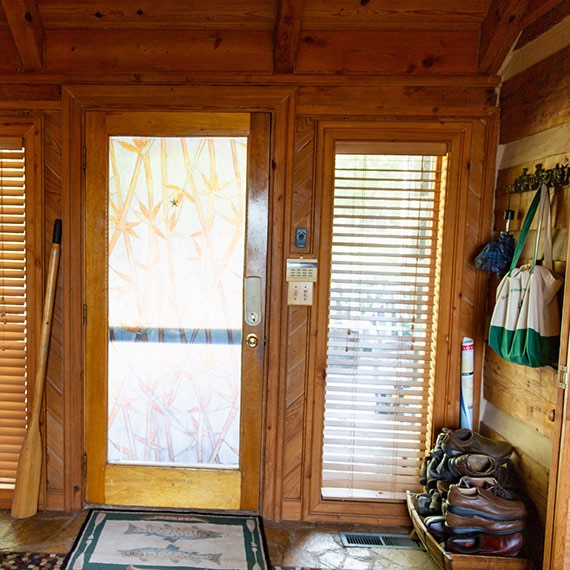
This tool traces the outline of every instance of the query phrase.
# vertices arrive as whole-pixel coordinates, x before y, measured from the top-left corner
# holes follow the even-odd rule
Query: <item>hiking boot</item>
[[[441,457],[433,456],[427,465],[426,472],[426,481],[425,486],[429,493],[435,490],[437,486],[437,482],[441,477],[438,472],[438,467],[441,462],[445,456],[442,455]]]
[[[442,500],[440,495],[436,492],[432,493],[423,493],[415,495],[413,502],[415,508],[418,514],[422,517],[426,517],[440,515],[442,514]]]
[[[457,483],[461,475],[456,469],[454,469],[451,463],[456,458],[452,458],[447,455],[444,455],[441,460],[437,467],[437,474],[439,475],[440,479],[444,479],[450,483]]]

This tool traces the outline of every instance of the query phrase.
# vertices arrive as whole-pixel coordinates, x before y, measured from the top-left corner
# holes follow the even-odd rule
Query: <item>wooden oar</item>
[[[42,404],[54,303],[59,264],[61,236],[61,220],[57,219],[54,224],[53,236],[50,256],[43,311],[39,353],[37,363],[34,387],[33,407],[26,436],[21,451],[17,470],[14,494],[12,503],[11,514],[13,518],[27,518],[37,514],[41,472],[43,460],[43,450],[40,429],[40,415]]]

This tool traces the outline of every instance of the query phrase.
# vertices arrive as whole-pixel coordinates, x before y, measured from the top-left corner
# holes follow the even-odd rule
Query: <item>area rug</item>
[[[4,570],[19,570],[23,569],[30,570],[58,570],[62,569],[65,558],[65,554],[47,554],[33,553],[11,552],[0,552],[0,567]]]
[[[193,570],[269,570],[260,517],[250,516],[170,512],[112,510],[92,509],[89,514],[74,546],[67,559],[65,569],[70,570],[139,570],[174,568]]]

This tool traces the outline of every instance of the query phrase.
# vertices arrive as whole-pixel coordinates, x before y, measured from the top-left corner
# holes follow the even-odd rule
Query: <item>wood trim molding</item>
[[[489,150],[496,135],[496,121],[491,125],[482,125],[476,120],[423,121],[403,121],[347,121],[343,122],[323,121],[319,124],[319,145],[316,171],[319,178],[316,182],[315,191],[320,198],[314,208],[322,209],[321,200],[327,199],[322,190],[330,184],[325,163],[331,152],[331,140],[346,137],[355,141],[366,127],[379,138],[383,134],[391,140],[413,140],[446,141],[450,146],[450,163],[448,169],[449,190],[446,197],[446,221],[442,264],[446,269],[443,273],[440,293],[446,301],[441,309],[438,327],[438,356],[436,364],[438,384],[433,392],[439,395],[434,401],[432,430],[436,432],[443,426],[459,425],[460,382],[457,372],[460,368],[462,335],[474,336],[480,345],[481,323],[476,314],[466,319],[462,308],[466,262],[471,254],[466,236],[466,223],[469,206],[469,194],[475,190],[482,195],[482,206],[486,211],[485,223],[476,229],[480,232],[487,229],[492,190],[490,170],[493,165],[489,162],[479,169],[477,177],[472,176],[470,162]],[[308,407],[306,423],[310,426],[305,447],[303,520],[340,520],[344,515],[345,519],[375,522],[381,517],[383,524],[400,520],[404,512],[397,503],[379,503],[352,501],[323,501],[320,495],[321,411],[324,389],[323,362],[322,348],[316,347],[316,330],[322,330],[324,319],[322,312],[315,316],[320,307],[325,311],[324,305],[317,303],[317,311],[311,312],[311,324],[308,375],[309,386],[306,397]],[[327,299],[327,282],[324,264],[320,271],[318,297]],[[328,243],[325,236],[314,238],[322,244]],[[473,136],[476,129],[481,131],[477,139]],[[478,358],[482,358],[483,351],[479,350]],[[473,148],[476,143],[482,148]],[[477,370],[482,370],[480,361]]]
[[[283,295],[283,244],[284,238],[283,213],[285,190],[291,179],[292,145],[294,137],[295,91],[285,87],[235,86],[225,87],[221,96],[219,87],[207,86],[108,86],[74,85],[63,87],[64,150],[63,195],[63,229],[69,237],[63,247],[63,255],[68,261],[64,276],[65,313],[69,324],[64,337],[64,345],[69,364],[65,371],[66,433],[71,434],[66,445],[66,465],[71,466],[67,472],[65,510],[79,509],[84,506],[83,472],[84,430],[83,409],[74,403],[84,401],[83,327],[82,323],[83,291],[83,237],[79,222],[83,218],[84,198],[83,151],[85,111],[93,109],[102,110],[124,109],[141,110],[163,109],[165,100],[169,101],[170,108],[174,110],[202,111],[267,112],[271,114],[271,147],[269,245],[267,299],[268,305],[279,306]],[[263,515],[271,518],[280,512],[281,492],[274,481],[279,472],[278,439],[282,437],[279,411],[284,395],[283,365],[281,356],[283,315],[274,312],[266,325],[267,350],[264,389],[265,415],[263,453],[261,510]]]
[[[63,289],[63,312],[65,325],[63,336],[63,351],[66,364],[63,371],[64,403],[64,486],[64,510],[75,510],[83,508],[83,459],[84,455],[83,438],[84,431],[83,418],[83,405],[76,404],[84,401],[83,370],[83,254],[81,245],[83,210],[83,173],[82,169],[83,143],[82,106],[69,90],[63,90],[62,96],[63,108],[62,175],[62,230],[64,238],[62,242],[62,265],[60,270]]]

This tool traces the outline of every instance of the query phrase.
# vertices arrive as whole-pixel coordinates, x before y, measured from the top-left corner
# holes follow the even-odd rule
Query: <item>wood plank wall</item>
[[[92,42],[93,33],[65,38],[53,30],[47,38],[46,73],[23,75],[16,70],[12,43],[5,30],[0,30],[0,116],[34,115],[43,119],[44,221],[47,252],[54,218],[63,217],[62,261],[49,360],[44,421],[47,455],[41,507],[54,511],[82,508],[82,403],[81,334],[81,262],[80,231],[81,178],[77,164],[81,161],[81,98],[91,91],[99,93],[94,108],[133,108],[139,94],[144,93],[143,109],[212,109],[243,110],[239,88],[248,88],[248,109],[277,113],[282,130],[274,133],[274,177],[280,177],[272,216],[271,303],[271,347],[267,387],[263,515],[271,519],[299,520],[303,516],[304,492],[310,460],[306,428],[311,394],[307,361],[310,311],[303,307],[286,307],[281,286],[284,257],[304,253],[294,248],[294,227],[307,227],[310,235],[310,254],[318,250],[315,175],[316,134],[319,120],[331,119],[419,121],[437,124],[443,121],[470,121],[472,125],[468,216],[465,236],[469,258],[463,261],[459,335],[477,336],[478,365],[481,370],[484,325],[480,310],[487,277],[473,268],[473,255],[486,240],[491,227],[491,196],[496,148],[497,121],[496,94],[497,78],[477,75],[476,33],[443,31],[447,44],[437,61],[426,59],[431,52],[419,41],[411,45],[407,33],[401,32],[398,38],[366,36],[366,47],[374,57],[368,57],[359,46],[357,59],[345,44],[343,34],[321,33],[326,42],[304,41],[298,64],[309,75],[272,76],[267,57],[258,58],[252,42],[268,50],[269,36],[261,31],[248,42],[233,47],[231,33],[222,34],[224,49],[214,54],[212,39],[196,33],[190,39],[202,46],[195,58],[175,54],[163,59],[161,47],[148,57],[129,52],[126,44],[116,72],[106,41]],[[493,387],[493,377],[512,377],[504,371],[493,375],[491,359],[488,355],[485,395],[491,406],[507,408]],[[526,413],[522,407],[520,424],[537,415],[541,441],[549,442],[549,425],[538,412]],[[547,410],[552,397],[546,386],[552,379],[533,379],[532,383],[543,396],[542,409]],[[502,167],[500,175],[510,181],[509,168],[517,168],[547,154],[525,158]],[[459,411],[458,389],[445,396],[450,418]],[[547,473],[529,461],[537,488],[545,489]],[[284,91],[291,100],[279,110],[267,100],[279,98]],[[199,103],[184,90],[190,86],[205,88]],[[505,147],[527,137],[515,133],[512,140],[501,140]],[[442,42],[431,39],[427,44],[439,51]],[[397,43],[408,46],[404,55],[397,54]],[[486,416],[489,431],[499,427]],[[497,211],[504,207],[500,193],[497,197]],[[566,123],[548,124],[551,129],[563,128]],[[318,58],[323,45],[327,46],[324,59]],[[360,73],[365,62],[369,65],[366,75]]]
[[[512,195],[510,186],[525,168],[534,173],[536,164],[542,164],[544,168],[553,168],[557,163],[567,164],[570,157],[570,76],[569,71],[570,41],[570,19],[539,21],[521,38],[502,71],[503,82],[500,93],[501,122],[498,155],[494,229],[497,233],[505,228],[503,214],[507,207],[516,211],[511,227],[516,236],[533,195],[532,191]],[[528,525],[534,530],[528,534],[533,557],[540,565],[546,516],[550,466],[555,425],[551,418],[557,399],[557,371],[554,367],[529,368],[507,363],[487,347],[485,354],[484,373],[482,432],[511,441],[517,450],[514,459],[524,492],[535,508]],[[570,188],[552,191],[551,200],[553,209],[555,269],[564,276],[568,242],[568,208]],[[489,314],[492,307],[497,280],[493,275],[489,292]],[[522,257],[530,257],[529,249],[525,248]],[[566,320],[569,311],[565,308]]]
[[[460,310],[461,335],[482,329],[477,308],[484,293],[486,276],[474,271],[471,256],[490,230],[492,177],[494,170],[497,117],[494,95],[495,78],[466,78],[467,86],[457,87],[454,79],[439,78],[420,81],[392,77],[388,85],[380,78],[333,80],[326,83],[271,87],[271,82],[247,87],[248,107],[275,112],[275,104],[263,102],[290,94],[292,103],[287,114],[279,119],[284,130],[275,134],[275,171],[286,180],[284,199],[276,200],[272,228],[285,227],[283,247],[280,235],[273,235],[272,272],[273,289],[271,322],[284,324],[273,333],[270,372],[268,382],[263,510],[267,518],[297,520],[303,517],[304,488],[309,462],[306,425],[310,395],[306,350],[309,343],[309,311],[303,307],[288,308],[278,293],[283,258],[304,253],[294,248],[294,227],[308,227],[311,254],[319,248],[315,238],[318,222],[314,204],[318,190],[314,188],[316,140],[315,136],[319,120],[348,117],[365,121],[418,120],[439,125],[443,121],[467,121],[472,125],[467,239],[469,254],[462,269],[465,283]],[[75,122],[81,116],[80,101],[88,97],[96,108],[134,106],[138,94],[143,94],[141,108],[163,108],[166,91],[171,105],[180,110],[189,99],[203,109],[214,93],[230,107],[239,107],[240,89],[212,86],[192,87],[202,93],[197,99],[186,88],[127,85],[73,86],[69,92],[64,84],[1,85],[4,98],[0,103],[0,115],[37,115],[43,118],[44,226],[47,252],[54,218],[64,218],[63,252],[48,368],[44,425],[47,450],[45,485],[41,507],[51,510],[69,510],[83,507],[82,408],[75,403],[82,400],[81,290],[80,197],[81,126]],[[451,418],[458,413],[457,389],[443,401]]]
[[[67,159],[80,160],[81,130],[73,121],[74,114],[64,109],[78,104],[67,96],[61,99],[61,85],[33,85],[28,89],[20,85],[3,85],[5,98],[0,105],[3,114],[35,114],[44,118],[44,223],[47,245],[54,218],[64,218],[63,252],[49,361],[44,425],[47,449],[45,490],[41,507],[51,510],[66,510],[82,507],[82,452],[81,448],[82,412],[76,402],[81,401],[81,309],[80,300],[81,247],[71,239],[80,237],[78,199],[71,206],[68,201],[82,191],[80,181],[71,173]],[[315,134],[318,120],[342,115],[369,120],[406,119],[440,122],[466,119],[473,122],[472,151],[473,167],[470,182],[471,197],[469,242],[480,242],[489,229],[490,215],[480,217],[486,185],[492,166],[484,163],[493,155],[496,130],[496,111],[491,78],[468,79],[470,86],[457,89],[451,85],[455,80],[438,79],[435,85],[420,85],[404,77],[385,87],[381,79],[363,81],[333,81],[319,86],[299,85],[289,88],[296,95],[297,108],[285,119],[296,132],[293,149],[285,148],[285,132],[276,133],[276,148],[284,147],[275,159],[279,169],[290,152],[285,168],[295,183],[287,188],[283,210],[271,214],[282,218],[275,225],[286,223],[287,246],[281,251],[275,250],[273,256],[298,254],[293,245],[293,227],[309,228],[309,235],[314,237],[316,225],[314,175]],[[276,429],[266,433],[266,458],[276,454],[277,462],[268,461],[263,492],[265,516],[297,520],[302,517],[303,489],[309,457],[305,454],[308,392],[306,357],[309,329],[307,308],[289,308],[277,298],[271,309],[282,313],[285,326],[277,331],[272,346],[286,342],[286,351],[276,351],[280,369],[271,372],[268,393],[268,414],[276,416]],[[79,99],[86,93],[99,92],[97,106],[119,108],[123,99],[133,106],[133,93],[144,92],[139,87],[109,86],[72,88]],[[479,285],[466,287],[461,321],[467,332],[473,329],[482,276],[477,274]],[[154,87],[147,90],[143,106],[163,106],[164,90]],[[180,109],[189,97],[169,87],[169,101]],[[456,393],[451,395],[447,404],[452,415],[459,407]],[[224,98],[223,89],[213,87],[212,91]],[[228,93],[228,100],[238,101],[239,95]],[[275,247],[280,248],[278,236],[272,236]],[[466,268],[464,274],[473,276],[473,269]],[[319,247],[312,237],[312,252]],[[258,86],[259,93],[271,84]],[[249,86],[250,98],[255,89]]]

